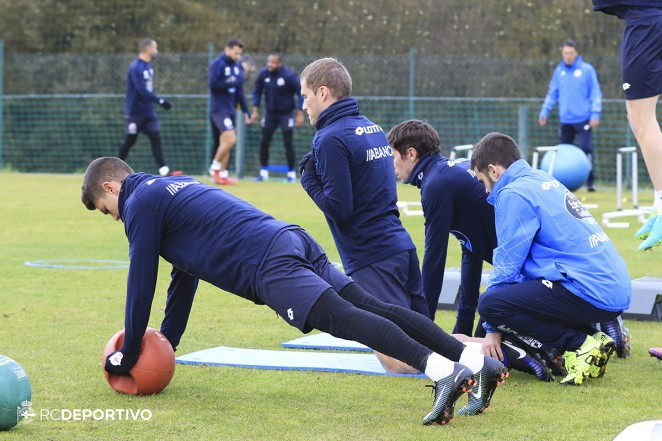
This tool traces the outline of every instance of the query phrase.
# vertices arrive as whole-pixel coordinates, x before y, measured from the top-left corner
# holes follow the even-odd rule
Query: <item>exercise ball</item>
[[[8,430],[15,426],[25,417],[29,414],[30,410],[32,393],[30,382],[24,369],[17,362],[10,358],[0,354],[0,431]]]
[[[570,144],[557,144],[556,157],[551,175],[555,178],[571,191],[574,191],[581,187],[587,180],[590,170],[590,163],[586,154],[579,148]],[[540,169],[549,172],[553,155],[553,152],[549,151],[544,155],[540,164]]]

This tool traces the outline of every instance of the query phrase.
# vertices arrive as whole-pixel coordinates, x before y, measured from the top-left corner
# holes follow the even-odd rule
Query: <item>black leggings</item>
[[[310,326],[337,337],[357,341],[379,352],[404,362],[424,373],[429,354],[435,352],[453,361],[458,361],[465,346],[454,338],[447,334],[432,321],[421,314],[399,306],[384,303],[366,292],[357,283],[351,283],[337,293],[330,288],[323,293],[310,311],[307,321]]]
[[[153,156],[159,168],[165,166],[165,162],[161,146],[161,140],[159,132],[145,132],[150,141]],[[118,157],[124,161],[128,155],[130,149],[136,142],[138,134],[127,134],[124,142],[119,151]]]
[[[272,137],[278,126],[268,127],[270,128],[264,127],[262,130],[262,138],[260,148],[260,162],[262,167],[269,165],[269,148]],[[290,170],[294,170],[295,153],[293,145],[293,130],[282,130],[283,140],[286,154],[287,164]]]

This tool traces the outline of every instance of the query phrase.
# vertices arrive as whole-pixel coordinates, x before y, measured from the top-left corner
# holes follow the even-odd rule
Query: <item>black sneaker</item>
[[[613,339],[616,345],[616,353],[619,358],[629,358],[631,353],[631,340],[628,329],[624,325],[622,318],[620,316],[615,319],[607,322],[600,323],[600,330]]]
[[[423,425],[444,425],[453,420],[455,402],[463,393],[471,391],[471,387],[475,382],[474,377],[470,369],[459,363],[455,363],[453,372],[448,376],[438,381],[432,386],[434,389],[434,403],[432,411],[423,418]]]
[[[483,413],[486,408],[489,407],[491,399],[496,387],[504,383],[508,373],[506,367],[498,360],[489,356],[485,356],[484,366],[475,376],[477,383],[473,388],[468,397],[468,405],[461,408],[457,413],[461,415],[477,415]]]
[[[504,364],[510,368],[536,376],[539,380],[549,382],[556,381],[552,371],[540,354],[529,351],[528,349],[508,340],[503,340],[501,345],[504,356]]]

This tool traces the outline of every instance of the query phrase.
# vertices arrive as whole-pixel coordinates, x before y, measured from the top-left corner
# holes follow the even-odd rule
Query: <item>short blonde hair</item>
[[[350,96],[352,91],[352,82],[350,74],[342,63],[334,58],[323,58],[315,61],[305,67],[301,74],[301,81],[306,83],[307,87],[316,93],[320,86],[326,86],[330,91],[332,96],[337,99],[341,99]]]

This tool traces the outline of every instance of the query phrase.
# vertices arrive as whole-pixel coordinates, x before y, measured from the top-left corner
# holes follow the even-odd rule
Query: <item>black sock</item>
[[[128,155],[130,149],[135,143],[137,139],[138,134],[127,134],[124,142],[120,148],[119,151],[118,158],[124,160],[125,160]]]
[[[165,162],[161,147],[161,140],[159,132],[146,132],[151,144],[152,152],[154,158],[159,168],[165,166]]]
[[[328,289],[319,298],[308,315],[307,324],[319,330],[340,338],[357,341],[369,347],[374,350],[404,362],[424,373],[431,350],[410,338],[393,322],[377,315],[354,306],[349,302],[343,299],[333,289]]]
[[[357,283],[350,283],[339,292],[340,296],[358,308],[374,313],[391,321],[404,331],[409,337],[435,352],[453,361],[458,361],[465,348],[463,344],[445,332],[430,319],[416,312],[403,307],[382,302],[362,289]]]

